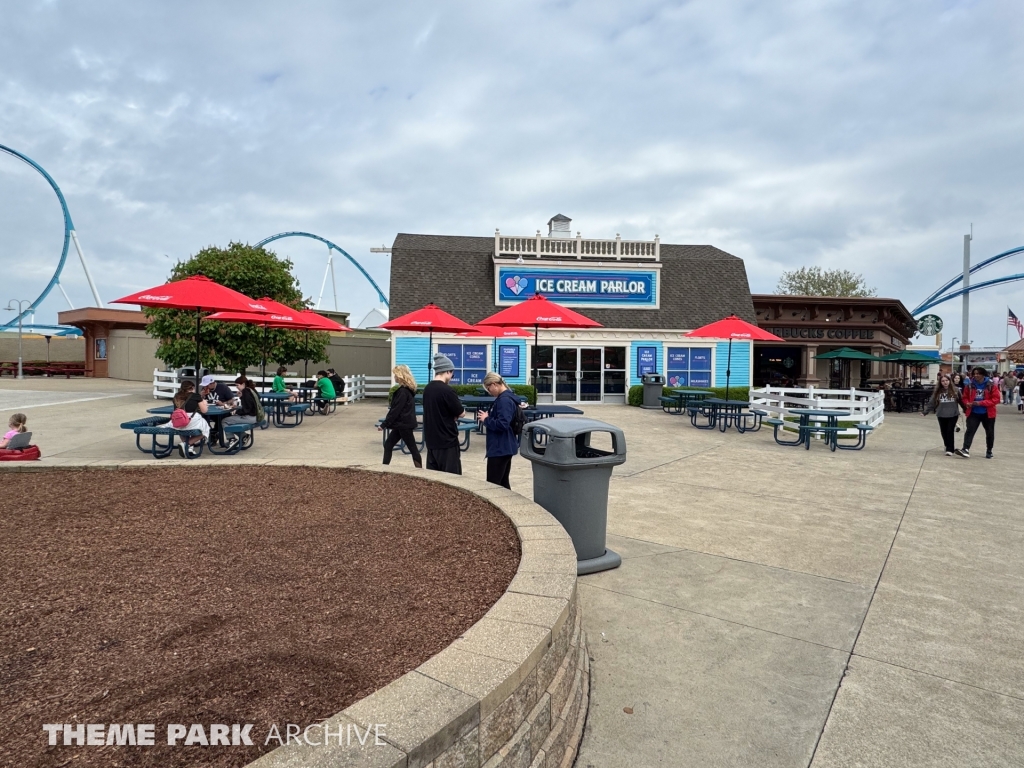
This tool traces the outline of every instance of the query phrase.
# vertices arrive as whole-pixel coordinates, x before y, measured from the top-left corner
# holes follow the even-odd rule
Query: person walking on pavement
[[[931,397],[926,403],[922,413],[922,417],[932,412],[936,414],[945,448],[946,456],[954,456],[955,446],[955,431],[960,412],[960,402],[961,394],[954,386],[950,375],[945,373],[940,375]]]
[[[423,432],[427,456],[426,469],[461,475],[462,471],[459,443],[458,420],[466,414],[458,396],[449,384],[454,372],[454,366],[448,358],[442,355],[435,355],[433,359],[434,379],[424,388],[423,399]]]
[[[962,401],[968,411],[963,447],[954,452],[964,458],[970,458],[970,448],[979,425],[984,428],[986,439],[986,458],[993,458],[995,422],[1000,396],[992,381],[987,374],[987,370],[981,367],[975,367],[972,372],[972,378],[966,384],[963,390]]]
[[[410,453],[416,469],[422,468],[422,460],[414,434],[417,423],[415,408],[415,397],[417,385],[410,369],[405,365],[396,365],[392,371],[395,381],[400,385],[393,395],[388,413],[382,423],[377,427],[378,431],[390,430],[384,444],[383,465],[390,465],[394,448],[399,441],[403,442]]]
[[[510,489],[510,473],[513,456],[519,452],[519,439],[514,430],[520,410],[519,400],[510,390],[501,376],[495,372],[488,372],[483,379],[483,385],[488,394],[495,398],[489,410],[478,412],[478,421],[486,426],[486,458],[487,464],[486,481]]]

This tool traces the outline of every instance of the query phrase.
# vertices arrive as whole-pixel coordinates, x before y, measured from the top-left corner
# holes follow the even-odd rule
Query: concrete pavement
[[[594,406],[585,415],[620,425],[627,435],[629,458],[613,475],[609,505],[609,545],[624,557],[621,569],[580,578],[580,586],[593,663],[590,715],[577,766],[600,768],[644,766],[1018,766],[1024,764],[1024,544],[1024,491],[1016,480],[1023,455],[1022,418],[1008,406],[999,413],[995,459],[944,457],[935,419],[891,414],[863,451],[830,453],[817,443],[808,451],[774,445],[769,431],[743,435],[695,430],[681,417],[627,407]],[[119,422],[139,417],[154,404],[148,386],[110,381],[0,380],[0,420],[23,408],[48,464],[143,458]],[[244,459],[281,463],[332,460],[377,464],[381,440],[372,425],[385,409],[372,401],[340,409],[334,416],[309,418],[300,429],[260,431]],[[463,458],[465,474],[484,476],[482,441],[477,438]],[[515,461],[512,488],[531,496],[530,465]],[[214,457],[212,463],[238,461],[232,457]]]

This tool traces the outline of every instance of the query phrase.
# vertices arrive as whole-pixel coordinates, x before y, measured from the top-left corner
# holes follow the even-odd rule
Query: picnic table
[[[536,420],[558,416],[579,415],[583,414],[582,410],[571,406],[555,404],[546,404],[542,405],[529,406],[523,410],[527,422],[537,421]]]
[[[710,390],[673,388],[669,391],[673,394],[659,398],[662,403],[663,410],[668,413],[678,414],[682,413],[695,403],[699,403],[711,397],[714,393]]]
[[[850,417],[850,413],[846,411],[817,409],[799,409],[793,413],[798,416],[796,440],[780,440],[778,430],[786,424],[782,419],[766,419],[775,428],[774,439],[778,444],[786,446],[803,446],[809,451],[812,438],[815,434],[820,434],[831,451],[842,450],[860,450],[866,443],[867,432],[874,430],[872,426],[860,423],[854,426],[859,432],[858,441],[850,445],[839,445],[838,434],[846,428],[839,425],[839,418]]]
[[[471,418],[458,419],[457,430],[462,436],[459,445],[460,451],[464,452],[468,450],[470,446],[470,433],[476,431],[478,427],[476,420]],[[425,452],[425,441],[422,432],[422,422],[418,421],[417,425],[413,431],[420,433],[417,442],[417,447],[421,452]],[[397,446],[404,455],[410,453],[404,441],[400,441]],[[385,445],[390,431],[388,428],[383,428],[382,435],[382,441]],[[382,427],[384,420],[382,417],[377,423],[377,427]],[[417,416],[422,416],[422,410],[418,408]]]
[[[210,450],[215,453],[214,445],[226,451],[228,447],[224,440],[225,432],[222,421],[234,413],[233,409],[223,408],[219,406],[211,405],[203,415],[212,425],[212,430],[218,434],[216,442],[210,440]],[[175,409],[174,404],[148,409],[147,413],[157,415],[171,415]],[[257,425],[245,425],[254,427]]]
[[[891,409],[901,413],[923,411],[925,404],[932,394],[931,390],[921,387],[910,387],[908,388],[895,388],[890,390],[891,396],[890,403]]]
[[[261,401],[268,409],[272,415],[273,421],[276,427],[289,428],[301,425],[304,414],[309,410],[310,406],[307,402],[291,402],[292,392],[260,392],[259,396]],[[294,419],[293,423],[286,422],[289,417]]]
[[[706,398],[688,407],[688,411],[691,417],[691,422],[697,429],[713,429],[717,427],[724,433],[729,426],[734,426],[740,433],[759,430],[761,425],[761,412],[749,412],[749,401],[729,400],[718,398]],[[698,417],[705,417],[708,421],[703,425],[698,423]]]

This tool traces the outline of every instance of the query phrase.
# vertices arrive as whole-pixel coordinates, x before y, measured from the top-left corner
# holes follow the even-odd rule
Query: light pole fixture
[[[29,300],[20,300],[10,299],[8,305],[5,310],[18,312],[18,364],[17,377],[19,380],[24,378],[23,371],[22,331],[22,322],[24,314],[23,306],[27,305],[31,306],[32,302]],[[11,306],[16,304],[18,306]]]

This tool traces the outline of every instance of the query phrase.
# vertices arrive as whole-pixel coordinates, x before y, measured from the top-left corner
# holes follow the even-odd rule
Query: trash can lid
[[[569,438],[580,434],[594,432],[608,432],[623,435],[622,430],[613,425],[593,419],[581,418],[553,417],[532,422],[527,426],[533,429],[546,432],[549,436]]]

